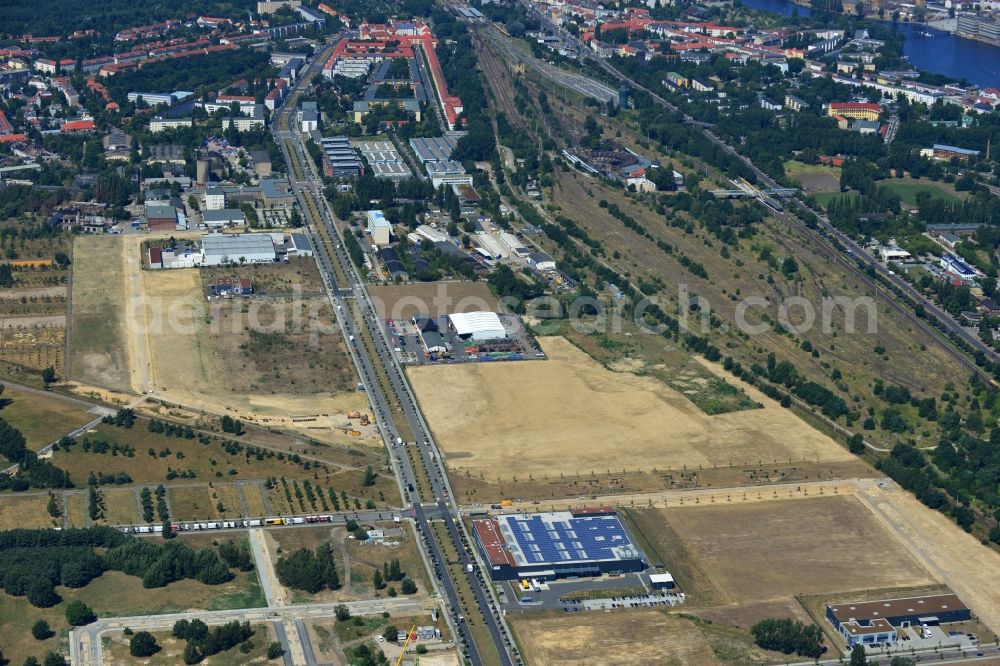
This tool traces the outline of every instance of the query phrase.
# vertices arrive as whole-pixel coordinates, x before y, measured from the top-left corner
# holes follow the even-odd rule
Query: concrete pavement
[[[249,540],[254,557],[259,580],[269,607],[286,606],[283,587],[277,579],[266,543],[263,530],[259,528],[249,529]]]

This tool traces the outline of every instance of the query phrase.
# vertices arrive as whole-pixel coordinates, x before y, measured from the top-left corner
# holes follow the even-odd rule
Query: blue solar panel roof
[[[630,559],[640,557],[618,517],[612,514],[574,517],[568,512],[521,515],[507,515],[499,517],[499,523],[506,542],[519,565],[555,565],[574,562]]]

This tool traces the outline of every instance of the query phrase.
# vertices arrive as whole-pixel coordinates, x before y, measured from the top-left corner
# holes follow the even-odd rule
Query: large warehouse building
[[[498,315],[494,312],[478,311],[467,313],[459,313],[448,315],[448,320],[458,336],[463,339],[482,340],[491,340],[502,339],[506,337],[506,331]]]
[[[639,572],[647,567],[642,552],[635,546],[613,508],[596,508],[556,512],[528,514],[511,514],[472,520],[478,546],[487,563],[493,580],[512,580],[520,578],[534,578],[546,580],[577,576],[596,576],[612,572]]]
[[[277,255],[272,238],[269,234],[256,234],[231,235],[223,234],[210,234],[202,236],[202,257],[201,266],[216,266],[230,264],[253,264],[272,263],[276,261]]]

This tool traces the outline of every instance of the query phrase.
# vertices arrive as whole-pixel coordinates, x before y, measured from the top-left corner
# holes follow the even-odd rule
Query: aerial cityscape
[[[175,2],[13,0],[0,4],[0,666],[227,664],[453,666],[676,664],[701,666],[1000,664],[1000,5],[953,0],[179,0]]]

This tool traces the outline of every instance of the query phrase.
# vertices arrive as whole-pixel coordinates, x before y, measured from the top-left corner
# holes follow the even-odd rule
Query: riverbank
[[[939,29],[937,20],[932,24],[905,22],[879,21],[889,24],[892,29],[904,37],[903,54],[915,69],[942,75],[958,80],[964,79],[980,87],[1000,86],[1000,46],[960,36],[951,31]],[[741,0],[742,4],[751,9],[776,13],[790,18],[794,14],[804,18],[811,16],[811,8],[789,0]],[[947,19],[952,22],[957,23],[957,19]],[[875,17],[870,20],[879,20]]]

